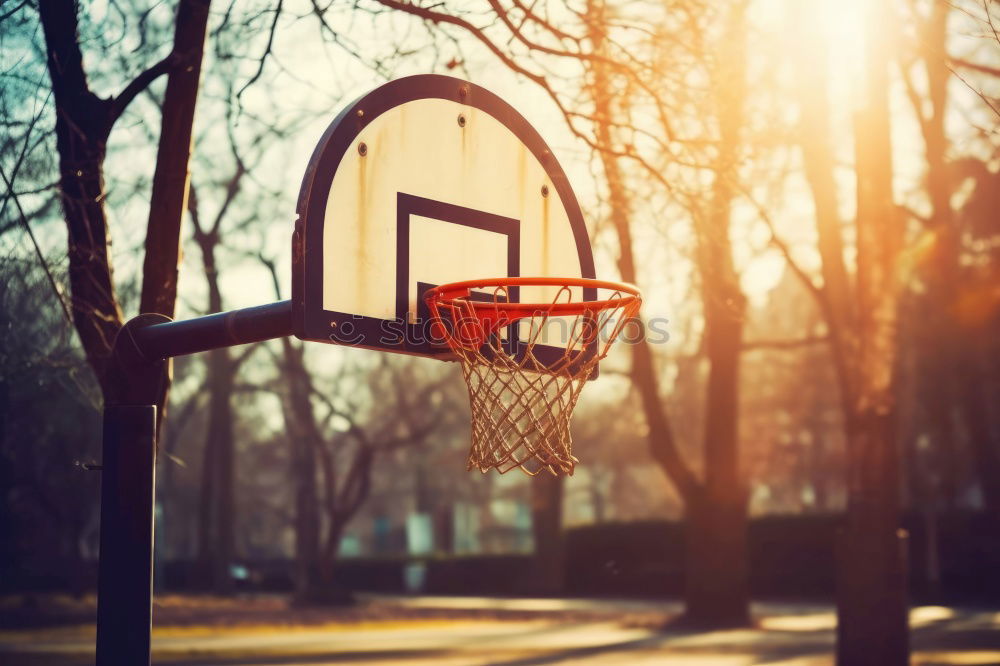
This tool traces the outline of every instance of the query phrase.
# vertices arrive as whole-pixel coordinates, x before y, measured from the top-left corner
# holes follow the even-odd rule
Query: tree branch
[[[977,95],[996,115],[1000,116],[1000,107],[996,106],[983,92],[975,88],[967,79],[960,75],[957,71],[950,67],[949,66],[949,71],[961,81],[966,87]]]
[[[269,34],[264,53],[260,56],[258,68],[254,75],[245,83],[237,93],[237,100],[241,99],[244,92],[262,76],[266,61],[268,56],[272,54],[274,38],[277,26],[282,10],[284,0],[279,0],[277,5],[274,10],[274,17],[269,30]]]
[[[964,69],[969,69],[981,73],[989,74],[989,75],[1000,78],[1000,68],[990,66],[977,63],[957,57],[950,57],[949,61],[955,65]]]
[[[21,222],[32,243],[37,258],[46,276],[52,290],[59,302],[67,322],[72,326],[72,318],[61,291],[43,255],[38,242],[22,207],[19,198],[13,189],[13,184],[0,166],[0,177],[9,191],[9,197],[13,200]]]
[[[0,16],[0,23],[8,19],[17,13],[27,5],[29,4],[27,0],[23,0],[10,10]]]
[[[108,118],[109,129],[124,112],[128,106],[136,97],[150,86],[156,79],[172,70],[180,61],[179,56],[173,52],[141,73],[128,84],[116,97],[112,98]]]
[[[767,211],[751,194],[747,189],[738,184],[737,185],[744,197],[756,210],[759,218],[766,226],[770,234],[770,243],[779,250],[789,267],[814,298],[826,317],[827,321],[831,321],[832,307],[824,287],[817,285],[809,275],[793,257],[789,246],[777,233],[776,228],[770,215]]]

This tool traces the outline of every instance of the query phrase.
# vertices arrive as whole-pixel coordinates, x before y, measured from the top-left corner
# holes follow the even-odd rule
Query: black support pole
[[[157,402],[162,401],[168,366],[165,360],[175,356],[287,336],[292,333],[292,309],[290,300],[176,322],[159,315],[141,315],[129,321],[116,337],[108,372],[110,390],[104,408],[103,456],[96,662],[97,666],[149,666],[151,655],[151,643]]]
[[[152,589],[153,526],[156,407],[152,405],[108,405],[104,411],[103,456],[97,637],[97,665],[102,666],[133,664],[149,664]]]
[[[287,336],[292,334],[292,310],[291,301],[281,301],[276,303],[209,315],[188,320],[163,322],[134,329],[134,338],[137,348],[146,359],[151,361]]]

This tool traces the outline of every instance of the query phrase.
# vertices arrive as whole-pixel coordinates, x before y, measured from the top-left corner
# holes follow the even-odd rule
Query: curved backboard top
[[[422,295],[430,288],[445,283],[472,279],[521,276],[595,278],[593,256],[580,208],[565,174],[543,139],[518,112],[497,96],[473,84],[443,75],[418,75],[389,82],[347,106],[324,133],[312,157],[301,188],[293,246],[293,305],[295,334],[302,339],[431,356],[447,351],[427,339],[427,312]],[[550,294],[513,290],[510,299],[537,303],[551,298]],[[572,297],[592,301],[597,294],[586,288]]]

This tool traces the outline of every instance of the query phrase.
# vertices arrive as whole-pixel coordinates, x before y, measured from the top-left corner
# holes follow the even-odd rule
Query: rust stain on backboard
[[[547,181],[543,184],[543,188],[547,188],[547,196],[543,195],[542,200],[543,211],[542,218],[542,271],[545,276],[550,274],[549,258],[550,254],[549,250],[550,238],[550,202],[557,194]]]
[[[356,264],[356,273],[353,286],[357,298],[357,302],[361,302],[364,296],[363,287],[368,261],[368,226],[369,190],[367,184],[367,162],[373,158],[370,145],[368,155],[357,155],[356,160],[358,172],[357,177],[358,188],[356,198],[356,220],[355,225],[357,236],[357,246],[358,252]],[[372,142],[358,138],[367,144]]]
[[[461,109],[461,114],[465,119],[465,124],[460,125],[461,137],[461,145],[463,156],[465,156],[467,145],[467,137],[468,133],[466,129],[473,120],[472,109],[464,106]]]
[[[520,204],[520,211],[519,218],[523,219],[525,217],[526,191],[525,191],[527,180],[527,159],[528,149],[523,143],[519,142],[518,145],[517,166],[516,183],[518,190],[518,200]]]
[[[451,123],[460,133],[460,152],[461,166],[459,172],[459,177],[461,178],[462,188],[466,187],[470,174],[473,169],[475,154],[475,145],[469,145],[473,140],[470,136],[470,128],[472,124],[476,120],[474,115],[475,109],[463,105],[460,109],[460,114],[465,117],[465,125],[461,126],[456,122]]]

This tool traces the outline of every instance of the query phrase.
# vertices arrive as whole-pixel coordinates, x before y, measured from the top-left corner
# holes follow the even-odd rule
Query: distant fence
[[[682,524],[663,521],[592,525],[567,532],[566,588],[569,593],[584,596],[631,596],[644,597],[679,596],[683,588],[684,537]],[[936,584],[927,580],[929,554],[927,524],[919,514],[905,515],[902,526],[908,531],[908,559],[912,598],[917,602],[948,601],[996,604],[1000,599],[1000,522],[981,513],[961,512],[937,517],[937,552],[940,579]],[[751,593],[758,597],[789,597],[833,599],[836,580],[835,544],[842,517],[838,515],[765,516],[750,521],[747,540]]]
[[[680,595],[683,587],[684,525],[666,520],[626,523],[607,523],[570,529],[566,532],[564,595],[656,598]],[[747,536],[751,592],[758,597],[832,598],[835,584],[834,544],[841,517],[833,515],[769,516],[751,520]],[[937,525],[941,584],[932,588],[926,579],[928,546],[925,522],[917,515],[908,515],[903,523],[909,532],[909,567],[913,600],[997,603],[1000,598],[1000,528],[988,516],[975,513],[953,513],[939,517]],[[407,592],[417,580],[423,594],[530,595],[532,558],[524,555],[441,556],[420,557],[364,557],[343,559],[337,568],[339,584],[358,591]],[[289,560],[242,562],[244,577],[237,581],[237,588],[279,592],[291,590],[293,565]],[[158,583],[167,590],[199,590],[198,567],[191,561],[160,562]],[[8,571],[0,578],[5,589],[48,587],[48,577]]]
[[[566,587],[575,593],[585,596],[633,596],[640,597],[679,596],[683,589],[684,557],[684,529],[681,523],[661,521],[595,525],[571,530],[567,535]],[[763,517],[750,522],[747,540],[751,591],[756,595],[819,597],[832,595],[835,575],[834,543],[839,518],[832,516]]]

